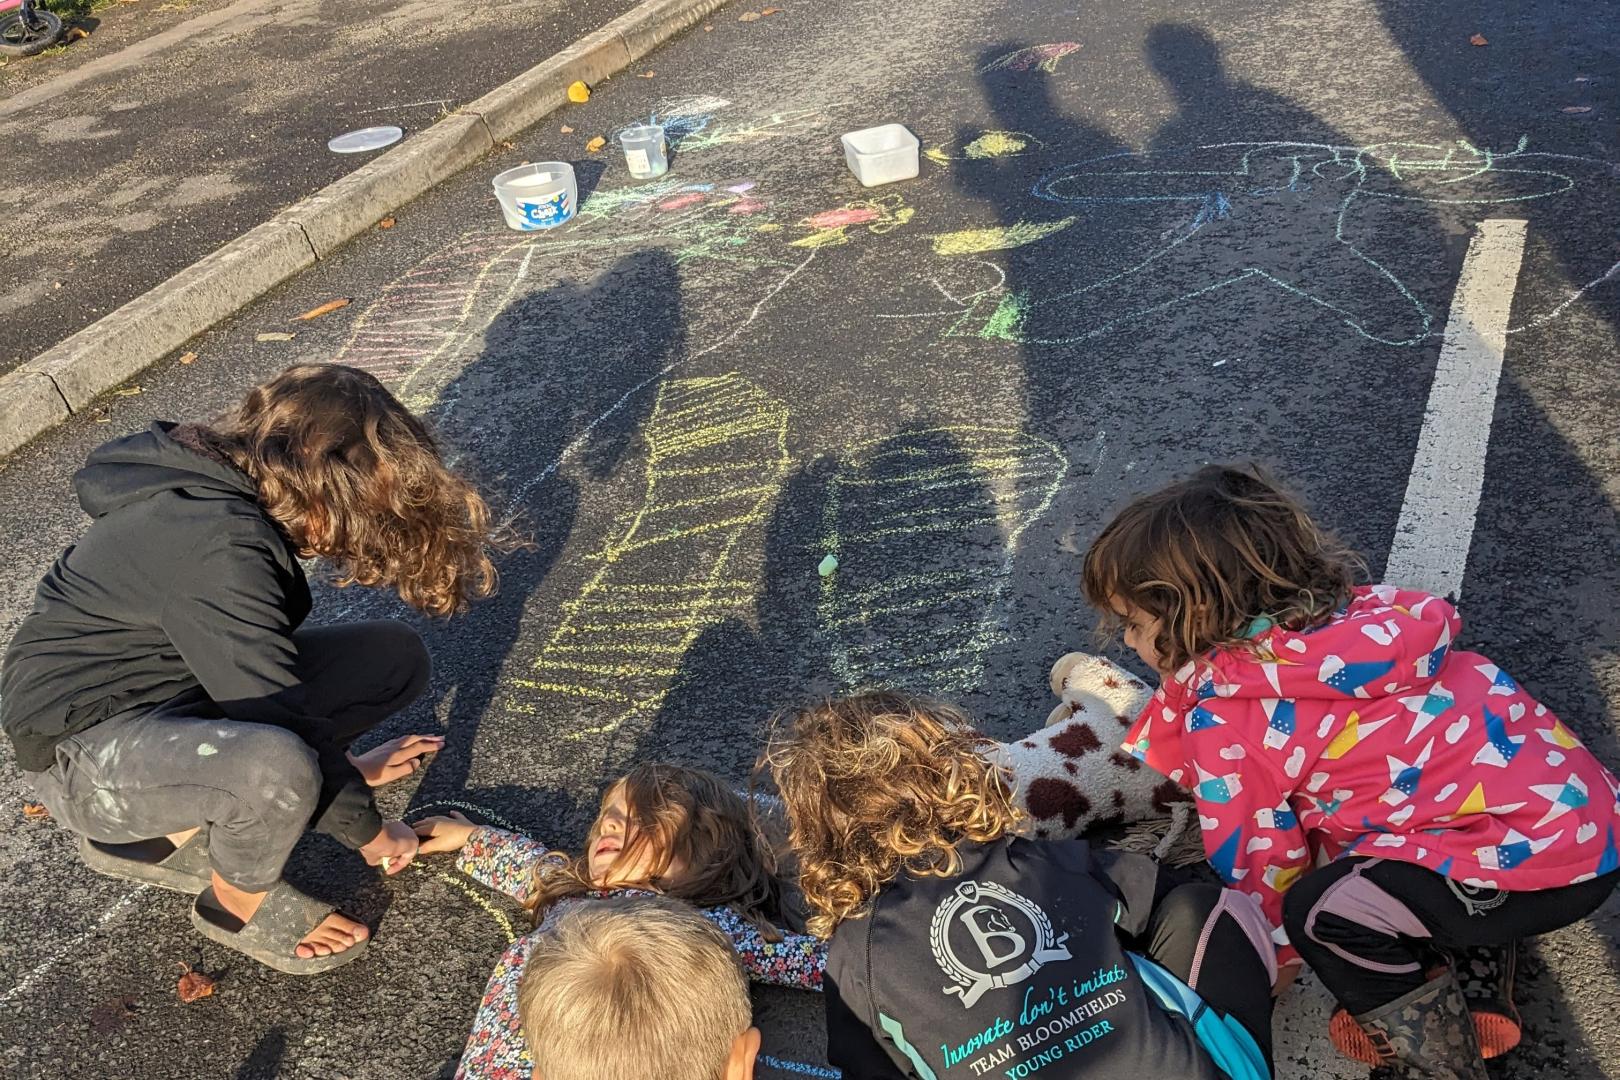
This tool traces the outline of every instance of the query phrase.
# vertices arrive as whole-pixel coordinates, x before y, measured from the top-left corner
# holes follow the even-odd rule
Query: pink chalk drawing
[[[1058,61],[1079,49],[1081,44],[1075,42],[1057,42],[1023,48],[1002,56],[981,68],[981,73],[996,70],[1003,70],[1015,72],[1026,72],[1032,69],[1037,69],[1050,73],[1055,72]]]

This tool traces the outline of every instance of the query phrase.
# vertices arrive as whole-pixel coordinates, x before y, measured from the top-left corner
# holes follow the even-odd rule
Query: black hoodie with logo
[[[1146,1076],[1188,1080],[1226,1080],[1185,1019],[1160,1007],[1138,975],[1122,939],[1144,933],[1152,907],[1158,867],[1144,856],[1092,851],[1085,842],[1008,839],[986,845],[962,844],[962,872],[950,878],[902,876],[879,893],[862,916],[841,922],[830,941],[827,963],[828,1057],[851,1080],[994,1078],[998,1080],[1143,1080]]]
[[[0,668],[0,722],[24,771],[50,769],[58,741],[125,711],[154,706],[200,686],[229,719],[282,726],[319,748],[324,721],[306,710],[293,633],[311,611],[311,593],[293,547],[261,508],[251,479],[167,422],[95,450],[73,480],[82,508],[94,520],[79,542],[62,553],[38,586],[34,606],[15,634]],[[315,826],[356,849],[373,839],[382,826],[367,785],[338,749],[322,751],[323,792]]]

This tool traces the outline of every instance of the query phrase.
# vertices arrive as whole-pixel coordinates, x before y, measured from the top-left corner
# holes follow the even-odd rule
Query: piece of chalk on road
[[[818,565],[818,572],[821,577],[828,577],[834,573],[838,566],[838,561],[835,555],[829,553]]]
[[[385,873],[385,874],[390,872],[391,858],[385,856],[380,859],[381,866]]]

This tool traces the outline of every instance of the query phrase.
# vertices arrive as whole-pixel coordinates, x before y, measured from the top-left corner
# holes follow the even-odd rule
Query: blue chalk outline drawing
[[[1338,315],[1354,333],[1393,347],[1417,345],[1435,332],[1435,316],[1394,271],[1361,248],[1353,234],[1356,210],[1369,198],[1418,203],[1499,206],[1547,198],[1572,190],[1575,179],[1547,165],[1570,161],[1614,169],[1601,159],[1528,152],[1526,137],[1510,152],[1498,153],[1462,142],[1451,145],[1395,141],[1360,147],[1289,141],[1219,143],[1174,150],[1116,153],[1063,165],[1038,179],[1030,194],[1069,207],[1141,204],[1186,206],[1187,218],[1160,235],[1167,242],[1126,268],[1073,288],[1046,294],[994,285],[960,296],[936,282],[959,316],[945,333],[1042,345],[1067,345],[1103,335],[1245,280],[1258,279]],[[1620,275],[1619,263],[1530,325],[1552,318],[1590,288]],[[1299,221],[1314,212],[1325,223],[1312,240]],[[1213,239],[1236,231],[1240,242],[1224,246]],[[1398,314],[1376,322],[1370,313],[1392,307]],[[1353,295],[1360,289],[1369,298],[1357,308]],[[920,312],[900,318],[943,314]]]

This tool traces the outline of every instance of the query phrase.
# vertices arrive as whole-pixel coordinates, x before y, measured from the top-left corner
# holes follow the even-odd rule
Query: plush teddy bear
[[[1179,864],[1200,861],[1204,856],[1195,822],[1194,807],[1190,793],[1120,749],[1127,731],[1152,695],[1149,686],[1106,658],[1075,652],[1063,656],[1053,665],[1049,684],[1061,701],[1047,717],[1044,728],[1019,741],[999,744],[994,756],[1014,777],[1017,800],[1029,817],[1023,832],[1037,838],[1071,838],[1102,826],[1149,824],[1130,833],[1118,846],[1132,849],[1149,848],[1155,858]]]

